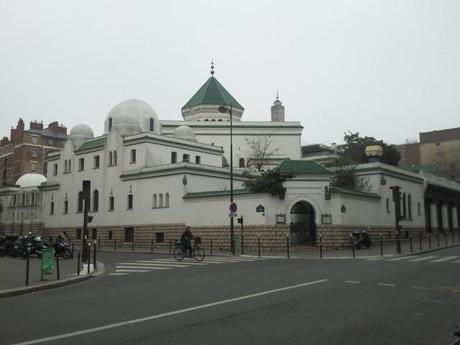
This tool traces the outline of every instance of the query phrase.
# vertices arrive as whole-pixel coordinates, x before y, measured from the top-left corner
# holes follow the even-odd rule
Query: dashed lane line
[[[362,283],[358,281],[346,280],[345,283],[352,284],[359,284]]]
[[[187,267],[191,267],[191,265],[182,264],[178,264],[164,263],[145,263],[133,262],[130,262],[126,263],[118,263],[117,262],[116,267],[121,266],[127,266],[125,265],[134,266],[141,266],[139,267],[147,266],[145,267],[149,266],[156,267],[154,266],[163,267],[180,267],[182,268]]]
[[[440,257],[436,255],[432,255],[434,256],[423,256],[416,259],[408,260],[412,262],[417,262],[429,260],[434,259]]]
[[[413,255],[412,256],[408,256],[392,258],[385,261],[392,261],[390,262],[398,261],[407,260],[418,257],[419,256]]]
[[[385,283],[379,283],[376,285],[390,287],[395,287],[396,285],[397,284]]]
[[[171,267],[155,266],[139,266],[128,265],[124,266],[115,266],[116,268],[116,272],[120,272],[126,270],[132,269],[139,270],[135,272],[139,272],[147,270],[160,270],[171,269]]]
[[[115,273],[143,273],[148,272],[148,270],[134,269],[117,269]]]
[[[446,256],[448,257],[443,257],[439,259],[433,260],[429,261],[431,262],[438,263],[449,261],[455,259],[456,259],[460,256]]]
[[[163,259],[158,259],[156,260],[138,260],[133,262],[141,264],[146,263],[146,264],[155,263],[162,263],[174,265],[180,265],[199,266],[203,266],[208,264],[201,262],[197,262],[179,261],[166,259],[162,260]]]

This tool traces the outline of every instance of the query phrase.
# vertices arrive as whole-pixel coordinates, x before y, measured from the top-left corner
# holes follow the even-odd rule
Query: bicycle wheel
[[[183,260],[185,255],[181,248],[175,248],[173,253],[174,259],[178,261],[182,261]]]
[[[196,261],[203,261],[205,257],[205,252],[203,248],[199,247],[195,247],[192,254]]]

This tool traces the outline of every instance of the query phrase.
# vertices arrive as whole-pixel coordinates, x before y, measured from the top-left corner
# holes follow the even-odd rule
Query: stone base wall
[[[23,234],[27,234],[30,232],[35,233],[33,234],[40,233],[40,235],[43,231],[43,224],[41,223],[34,223],[30,224],[0,224],[0,233],[11,234],[17,234],[21,235]]]

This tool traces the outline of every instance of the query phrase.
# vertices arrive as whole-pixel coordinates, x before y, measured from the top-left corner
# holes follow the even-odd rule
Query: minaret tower
[[[282,104],[282,103],[279,99],[279,95],[277,91],[276,98],[276,99],[274,103],[271,107],[271,121],[274,122],[284,122],[285,120],[285,108]]]

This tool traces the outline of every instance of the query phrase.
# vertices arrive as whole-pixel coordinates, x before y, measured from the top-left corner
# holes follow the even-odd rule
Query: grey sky
[[[86,123],[92,127],[96,135],[102,134],[105,116],[115,104],[128,98],[140,98],[152,105],[161,119],[182,120],[180,109],[209,76],[210,58],[215,60],[217,78],[245,108],[244,120],[269,120],[271,106],[277,89],[286,108],[286,119],[301,121],[304,127],[302,143],[320,143],[342,142],[344,130],[356,131],[394,143],[402,143],[407,138],[417,138],[419,132],[460,126],[460,37],[460,1],[387,0],[317,1],[113,1],[40,1],[0,0],[0,136],[8,135],[10,128],[21,115],[25,121],[40,119],[47,123],[57,119],[69,128],[78,123]]]

